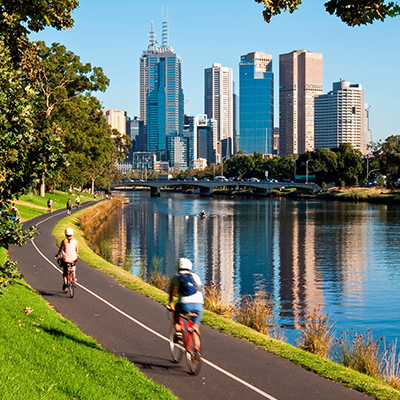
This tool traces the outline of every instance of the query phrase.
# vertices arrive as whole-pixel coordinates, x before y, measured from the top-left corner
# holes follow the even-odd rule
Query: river
[[[113,263],[121,266],[129,253],[132,260],[129,266],[135,275],[139,275],[139,259],[150,269],[155,256],[160,260],[162,271],[170,276],[174,273],[176,260],[180,257],[190,258],[194,265],[194,270],[206,284],[211,282],[221,285],[225,296],[233,301],[244,295],[264,290],[272,295],[277,311],[277,321],[290,342],[300,335],[293,326],[304,323],[304,314],[317,308],[329,316],[329,322],[335,322],[334,330],[339,339],[341,331],[352,328],[359,333],[372,329],[374,339],[384,335],[389,343],[400,337],[399,309],[400,299],[400,208],[396,206],[329,201],[256,198],[201,198],[195,194],[165,192],[158,198],[151,198],[148,191],[137,191],[122,193],[131,202],[104,224],[96,240],[111,243]],[[205,220],[197,215],[203,208],[210,214]]]

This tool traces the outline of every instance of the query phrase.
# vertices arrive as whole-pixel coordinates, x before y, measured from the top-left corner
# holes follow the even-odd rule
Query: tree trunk
[[[40,195],[41,197],[45,197],[45,181],[44,177],[41,178],[40,191]]]
[[[94,193],[94,188],[95,190],[94,186],[95,184],[95,180],[92,176],[91,181],[92,181],[91,192],[92,196]]]

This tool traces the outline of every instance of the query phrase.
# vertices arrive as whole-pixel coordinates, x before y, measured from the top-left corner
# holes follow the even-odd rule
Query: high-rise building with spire
[[[149,34],[149,42],[148,49],[143,51],[140,61],[140,120],[143,126],[142,130],[146,135],[147,151],[151,152],[155,152],[160,160],[169,160],[169,153],[174,153],[173,149],[168,149],[168,143],[174,143],[178,141],[174,140],[167,140],[168,137],[182,136],[183,108],[183,100],[181,62],[181,58],[176,54],[168,43],[168,23],[163,21],[162,38],[162,47],[157,46],[156,36],[154,31],[152,22]]]

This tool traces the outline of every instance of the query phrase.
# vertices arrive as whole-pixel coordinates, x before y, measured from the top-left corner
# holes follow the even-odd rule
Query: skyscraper
[[[252,154],[255,152],[259,152],[263,154],[272,154],[273,111],[273,85],[272,56],[261,52],[253,52],[242,56],[239,65],[239,102],[240,134],[240,150],[247,154]]]
[[[157,153],[160,160],[168,160],[167,141],[168,136],[176,136],[182,134],[183,111],[183,99],[181,63],[181,59],[168,44],[168,29],[167,22],[163,22],[163,31],[162,46],[158,48],[152,24],[149,36],[149,43],[148,50],[143,51],[140,61],[140,120],[145,121],[147,136],[147,151]],[[174,143],[173,140],[168,143]]]
[[[280,132],[280,155],[295,154],[303,154],[305,151],[314,151],[314,100],[315,96],[322,94],[322,83],[323,57],[321,53],[314,53],[303,50],[298,50],[287,54],[280,55],[279,78]]]
[[[211,68],[205,69],[205,113],[209,119],[214,119],[217,125],[217,132],[218,150],[219,158],[218,162],[224,161],[233,154],[233,123],[234,119],[233,100],[233,72],[231,68],[225,67],[220,64],[214,63]]]
[[[333,90],[325,94],[315,98],[315,148],[329,148],[337,147],[342,143],[350,143],[354,148],[359,150],[366,154],[366,145],[370,140],[370,134],[368,128],[368,120],[366,113],[364,102],[364,92],[360,84],[352,84],[341,79],[340,82],[333,83]]]

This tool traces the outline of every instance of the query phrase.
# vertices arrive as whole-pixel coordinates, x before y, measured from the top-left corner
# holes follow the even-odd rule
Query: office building
[[[127,133],[126,129],[127,123],[127,114],[125,111],[121,110],[103,110],[104,117],[106,118],[108,124],[110,125],[111,129],[116,129],[121,135],[125,135]]]
[[[321,53],[314,53],[303,50],[298,50],[287,54],[280,55],[279,60],[279,99],[280,115],[279,119],[280,137],[280,155],[284,156],[288,154],[302,154],[307,151],[314,151],[314,98],[322,93],[323,77],[322,79],[323,65],[323,57]]]
[[[207,115],[197,115],[195,126],[196,124],[197,154],[197,159],[206,159],[208,164],[216,163],[217,145],[217,125],[215,120],[207,118]]]
[[[365,107],[364,100],[364,92],[360,84],[352,84],[341,79],[340,82],[333,83],[333,90],[325,94],[315,98],[315,148],[330,148],[337,147],[342,143],[350,143],[354,148],[359,150],[366,154],[366,144],[371,140],[368,125],[368,107]]]
[[[272,154],[273,116],[273,85],[272,56],[261,52],[253,52],[242,56],[239,65],[239,107],[240,129],[240,150],[247,154],[253,154],[255,151],[263,154]]]
[[[217,125],[218,158],[217,162],[226,161],[233,153],[233,128],[234,120],[233,97],[233,72],[231,68],[225,67],[218,63],[214,63],[211,68],[205,69],[205,108],[204,112],[209,119],[213,119]]]
[[[149,36],[149,45],[147,50],[143,51],[140,61],[140,118],[143,122],[143,127],[146,131],[147,139],[147,151],[156,153],[159,160],[168,160],[169,156],[167,146],[167,139],[169,135],[175,137],[182,134],[183,109],[183,100],[181,63],[181,59],[168,44],[168,29],[167,22],[163,22],[163,27],[162,46],[158,48],[152,24]]]

